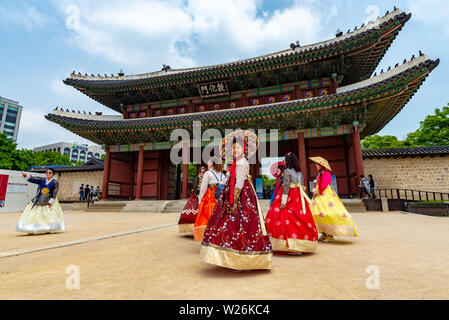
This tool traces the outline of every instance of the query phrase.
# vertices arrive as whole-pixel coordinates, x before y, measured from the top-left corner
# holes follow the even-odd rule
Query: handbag
[[[223,190],[224,186],[224,184],[217,183],[217,188],[215,192],[215,199],[218,200],[222,190]],[[218,181],[220,182],[222,178],[222,174],[221,172],[220,181],[218,178],[216,174],[212,171],[210,171],[215,177],[217,180]]]

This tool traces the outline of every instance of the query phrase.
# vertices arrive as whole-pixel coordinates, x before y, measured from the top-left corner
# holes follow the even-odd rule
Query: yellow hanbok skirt
[[[354,223],[351,216],[330,184],[324,191],[322,195],[318,195],[311,203],[310,207],[318,232],[326,233],[326,234],[334,236],[357,236],[357,234]]]
[[[55,200],[50,208],[48,205],[41,206],[37,205],[33,206],[32,202],[29,203],[22,214],[17,225],[16,230],[18,232],[23,232],[31,234],[47,233],[54,232],[58,232],[65,231],[65,224],[62,209],[57,198]]]

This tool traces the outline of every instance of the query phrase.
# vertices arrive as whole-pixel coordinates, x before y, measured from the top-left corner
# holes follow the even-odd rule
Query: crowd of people
[[[80,188],[79,189],[79,201],[85,201],[89,202],[96,201],[100,200],[101,196],[101,191],[99,186],[97,186],[95,190],[93,186],[92,186],[81,184]]]
[[[251,155],[250,146],[256,144],[257,137],[247,132],[243,143],[239,143],[237,137],[241,136],[241,130],[225,137],[222,143],[222,150],[226,149],[227,139],[232,139],[232,156],[226,167],[226,174],[223,174],[223,167],[215,157],[208,162],[208,168],[201,167],[195,180],[194,188],[181,214],[178,224],[180,233],[192,233],[195,241],[201,242],[200,249],[200,259],[204,262],[227,268],[238,272],[272,268],[273,251],[296,255],[315,251],[319,242],[327,243],[334,240],[335,236],[357,237],[357,232],[352,217],[348,212],[332,186],[331,166],[323,157],[310,157],[315,164],[318,173],[311,200],[307,194],[297,156],[290,152],[285,155],[284,161],[279,162],[275,176],[276,180],[269,209],[264,217],[249,174],[249,164],[247,160]]]
[[[372,175],[370,174],[367,179],[364,175],[361,175],[360,186],[359,184],[360,190],[360,198],[363,199],[365,194],[370,198],[374,199],[376,196],[375,194],[376,184]]]
[[[214,157],[209,160],[207,168],[201,167],[194,181],[194,188],[181,214],[178,224],[180,233],[192,233],[194,240],[200,243],[199,253],[201,261],[226,268],[238,272],[272,268],[273,252],[278,252],[295,255],[316,251],[319,242],[327,243],[334,240],[335,236],[356,237],[357,233],[353,219],[344,206],[331,184],[332,180],[331,168],[327,160],[321,157],[310,157],[316,166],[317,176],[312,198],[307,193],[297,156],[291,152],[286,154],[283,161],[279,162],[275,173],[276,181],[270,207],[264,217],[250,176],[248,158],[256,153],[258,143],[257,136],[249,131],[238,130],[226,136],[222,143],[222,156],[226,162],[226,172],[220,158]],[[16,231],[30,234],[56,232],[65,230],[64,218],[57,197],[59,186],[54,169],[47,169],[45,178],[32,177],[23,172],[23,177],[38,185],[37,194],[28,205],[19,220]],[[79,191],[81,201],[90,201],[101,198],[100,188],[81,185]],[[369,179],[361,180],[362,190],[372,190]]]

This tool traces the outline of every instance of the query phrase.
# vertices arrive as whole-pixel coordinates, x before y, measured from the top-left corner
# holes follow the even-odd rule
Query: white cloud
[[[15,4],[14,6],[8,5],[10,6],[4,5],[0,6],[0,23],[7,25],[14,24],[23,26],[30,30],[36,28],[40,28],[44,26],[51,21],[51,18],[41,12],[33,6],[23,5],[19,5]]]
[[[94,56],[104,58],[134,73],[156,70],[164,63],[176,68],[196,66],[206,63],[213,64],[264,54],[288,48],[290,43],[299,40],[302,45],[318,41],[323,32],[323,21],[337,14],[336,6],[327,7],[312,1],[294,2],[291,7],[271,12],[263,11],[258,15],[261,8],[261,1],[257,0],[189,0],[185,1],[133,0],[124,1],[112,0],[104,0],[92,1],[80,0],[75,3],[79,9],[80,27],[75,30],[68,30],[68,43]],[[68,1],[54,1],[64,15],[66,8],[74,3]]]
[[[441,30],[445,36],[449,36],[449,1],[445,0],[428,0],[424,1],[418,0],[410,0],[409,6],[415,20],[419,21],[431,28],[432,32],[436,32],[437,34],[441,34]]]

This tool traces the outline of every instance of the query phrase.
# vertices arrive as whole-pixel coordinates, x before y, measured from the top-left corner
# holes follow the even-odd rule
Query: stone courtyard
[[[319,245],[315,253],[298,256],[274,254],[272,271],[257,271],[245,273],[235,273],[225,269],[202,263],[199,258],[199,243],[195,243],[192,237],[178,234],[177,221],[180,215],[176,213],[159,214],[120,212],[80,212],[65,210],[67,229],[66,233],[30,236],[15,233],[15,225],[21,213],[8,213],[0,215],[0,299],[255,299],[449,299],[449,219],[398,213],[353,213],[359,234],[359,238],[338,238],[332,243]],[[74,267],[80,272],[79,289],[69,289],[66,284]]]

